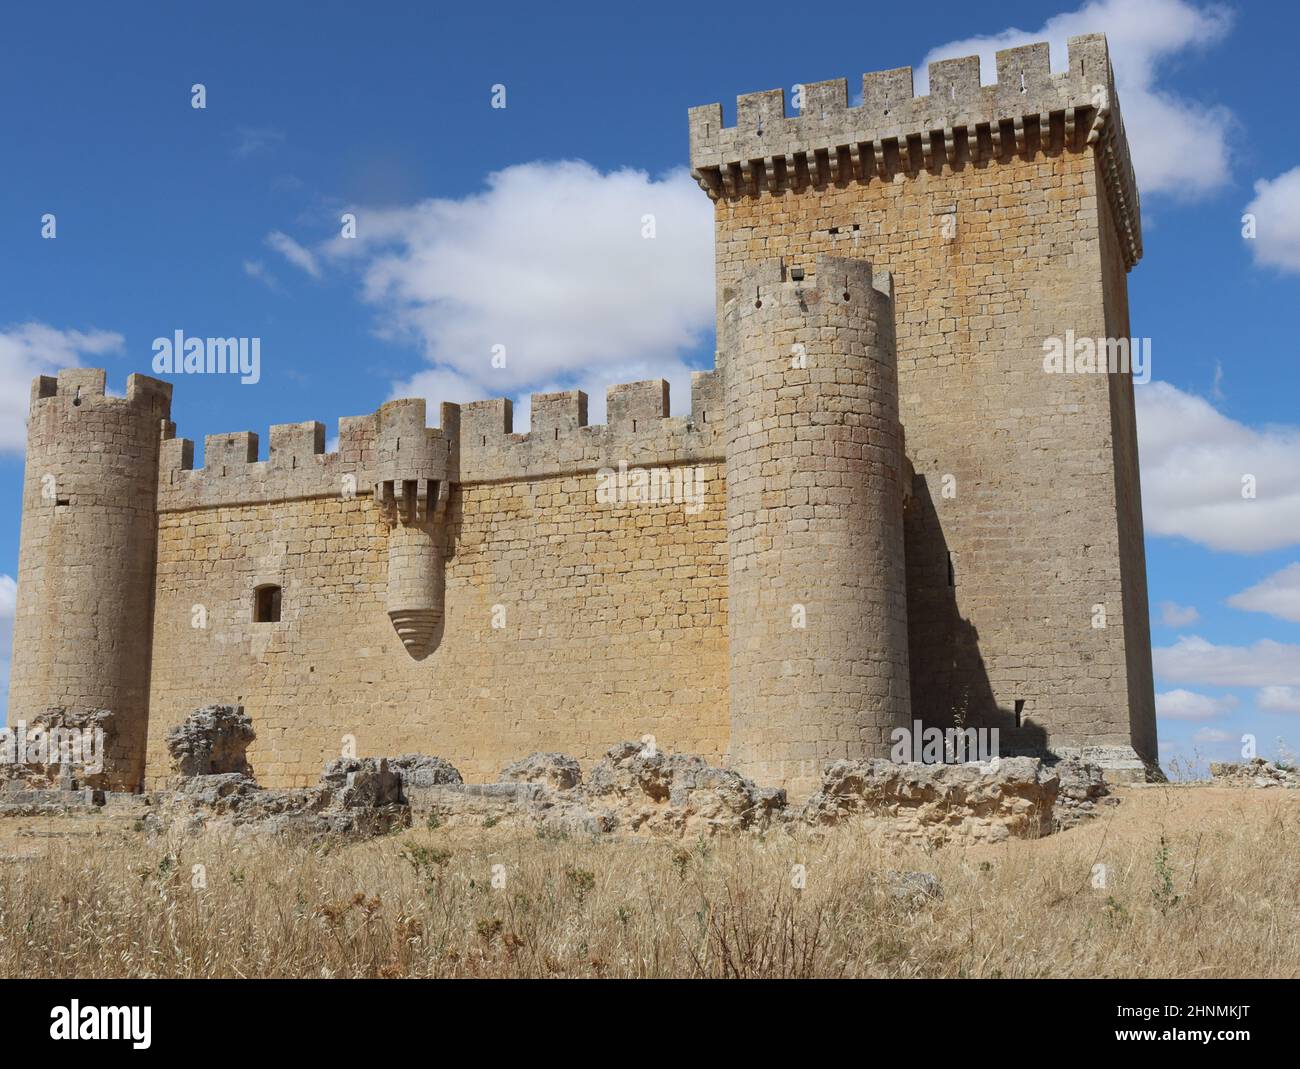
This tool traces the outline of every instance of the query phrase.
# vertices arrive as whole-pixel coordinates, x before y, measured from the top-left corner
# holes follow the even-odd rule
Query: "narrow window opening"
[[[955,570],[952,552],[949,551],[947,557],[947,584],[951,588],[955,587]]]
[[[255,611],[254,620],[258,623],[268,623],[281,622],[281,587],[276,585],[263,585],[255,589]]]
[[[406,519],[409,524],[417,521],[417,480],[403,480],[403,493]]]
[[[1014,706],[1015,726],[1019,728],[1023,727],[1023,713],[1026,702],[1021,699],[1015,699]]]

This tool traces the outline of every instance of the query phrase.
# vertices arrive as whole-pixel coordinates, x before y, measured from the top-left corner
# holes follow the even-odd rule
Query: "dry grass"
[[[76,819],[0,822],[0,970],[3,976],[358,976],[876,976],[899,977],[1198,976],[1294,976],[1300,973],[1300,799],[1293,793],[1170,787],[1125,791],[1123,804],[1083,828],[1036,842],[930,853],[880,849],[847,830],[816,841],[786,836],[700,843],[555,841],[504,829],[418,829],[368,843],[319,849],[284,844],[234,845],[212,834],[198,839],[150,840],[124,822]],[[889,899],[880,882],[886,869],[924,869],[940,876],[945,898],[913,907]],[[806,889],[794,890],[790,872],[797,863],[806,867]],[[207,889],[191,887],[194,865],[204,865]],[[1092,886],[1095,864],[1107,866],[1107,887]],[[497,865],[504,866],[505,887],[492,886]]]

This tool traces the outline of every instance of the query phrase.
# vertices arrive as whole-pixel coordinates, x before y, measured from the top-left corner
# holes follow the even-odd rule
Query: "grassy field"
[[[556,840],[504,828],[417,828],[366,843],[317,848],[280,842],[233,843],[219,836],[149,838],[127,818],[52,818],[0,821],[0,975],[8,977],[427,977],[524,976],[1223,977],[1300,975],[1300,793],[1171,786],[1122,790],[1122,803],[1081,828],[1036,841],[933,851],[881,847],[846,828],[815,839],[785,835],[699,842]],[[890,897],[884,873],[890,870],[925,870],[942,880],[943,899],[905,902]]]

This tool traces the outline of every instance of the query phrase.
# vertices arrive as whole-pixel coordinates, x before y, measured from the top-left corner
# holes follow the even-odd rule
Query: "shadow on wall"
[[[1001,754],[1041,753],[1047,746],[1047,731],[1035,723],[1020,724],[1022,710],[998,706],[980,649],[978,630],[959,612],[955,570],[926,475],[916,473],[904,514],[908,624],[912,714],[924,727],[998,729]]]

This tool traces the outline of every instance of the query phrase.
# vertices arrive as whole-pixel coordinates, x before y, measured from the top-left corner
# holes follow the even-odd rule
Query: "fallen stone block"
[[[239,705],[212,705],[193,711],[185,721],[167,731],[166,745],[174,763],[177,779],[218,774],[235,773],[251,776],[253,772],[246,759],[246,749],[256,736],[251,721]]]
[[[824,770],[821,789],[808,800],[799,817],[805,825],[826,827],[857,819],[889,837],[937,845],[953,841],[996,842],[1012,837],[1029,838],[1050,834],[1060,779],[1037,758],[1016,757],[981,763],[951,764],[896,763],[885,759],[860,761],[838,760]]]
[[[898,871],[892,870],[885,873],[885,884],[889,897],[913,908],[924,904],[928,901],[942,899],[943,895],[941,884],[938,878],[932,873],[916,871]]]
[[[536,752],[507,766],[501,772],[501,780],[516,782],[539,782],[558,790],[566,790],[579,786],[582,777],[581,766],[577,760],[567,755],[553,752]]]

